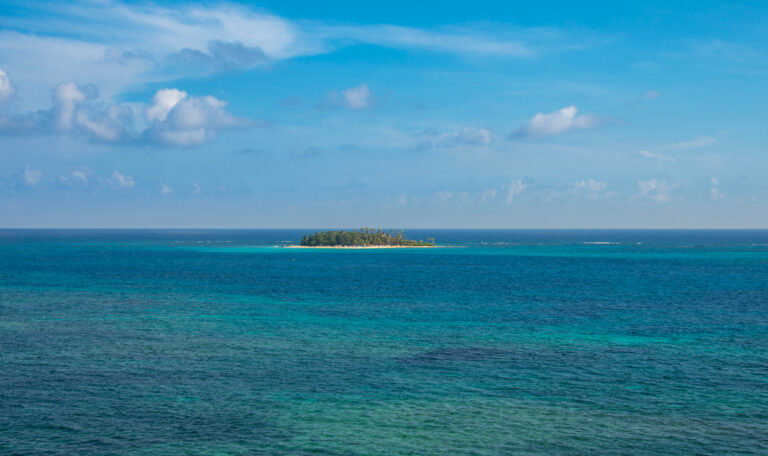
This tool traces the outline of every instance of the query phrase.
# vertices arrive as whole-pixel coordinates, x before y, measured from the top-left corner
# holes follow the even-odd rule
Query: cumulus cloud
[[[361,109],[369,107],[372,102],[372,94],[367,85],[364,83],[358,86],[346,89],[342,93],[345,105],[351,109]]]
[[[71,81],[58,84],[53,90],[53,98],[54,106],[52,110],[53,116],[53,128],[60,132],[67,132],[72,130],[74,126],[75,114],[76,108],[87,98],[93,98],[97,95],[91,86],[80,88],[77,83]]]
[[[438,192],[438,197],[442,202],[446,202],[450,200],[454,197],[454,192],[447,190],[443,191]]]
[[[679,187],[679,183],[668,183],[667,181],[658,179],[654,177],[647,180],[642,180],[636,181],[640,191],[639,197],[653,200],[662,203],[667,203],[671,198],[670,193],[678,187]]]
[[[121,173],[116,169],[112,174],[113,181],[112,181],[115,186],[122,188],[130,188],[134,187],[135,183],[134,179],[130,176],[125,175]]]
[[[446,147],[453,147],[459,145],[486,145],[491,143],[493,138],[491,130],[483,128],[471,126],[465,126],[459,130],[440,133],[432,133],[421,139],[419,143],[419,148]]]
[[[505,195],[505,200],[507,204],[512,204],[514,198],[524,192],[528,186],[519,179],[512,181],[503,187],[503,191]]]
[[[153,104],[147,110],[147,118],[153,122],[147,132],[148,136],[161,143],[172,145],[183,146],[195,145],[215,140],[220,130],[240,128],[246,127],[253,124],[249,120],[235,117],[226,110],[227,103],[212,96],[190,97],[186,92],[175,89],[165,89],[157,92],[153,99]]]
[[[485,191],[484,191],[481,196],[481,202],[484,203],[491,200],[495,199],[495,198],[497,194],[497,190],[495,189],[489,189]]]
[[[591,178],[587,180],[583,180],[577,181],[572,184],[573,188],[580,189],[584,188],[595,192],[599,192],[605,190],[607,186],[607,184],[603,182],[597,181]]]
[[[133,112],[129,107],[120,105],[108,105],[93,101],[98,95],[98,89],[92,85],[81,86],[71,81],[58,84],[52,91],[52,105],[51,109],[4,116],[0,116],[0,134],[20,135],[31,134],[79,134],[94,140],[112,142],[123,140],[130,136],[128,131],[133,120]]]
[[[538,113],[525,125],[518,129],[515,135],[519,137],[540,136],[546,136],[553,135],[573,130],[595,128],[601,124],[601,119],[593,115],[588,114],[584,115],[579,115],[577,106],[571,105],[550,113]]]
[[[448,190],[438,192],[438,198],[441,202],[446,203],[466,203],[470,197],[469,193],[465,192],[456,192]]]
[[[146,117],[149,121],[162,122],[166,119],[170,111],[181,101],[188,96],[187,92],[176,89],[163,89],[156,92],[152,100],[153,104],[146,109]]]
[[[37,184],[41,181],[43,175],[41,171],[27,168],[24,173],[24,183],[30,186],[33,186]]]
[[[192,184],[193,188],[193,193],[197,195],[202,194],[202,190],[201,186],[197,183],[194,183]]]
[[[86,168],[81,168],[73,171],[69,174],[60,177],[59,180],[63,183],[86,185],[89,183],[90,177],[92,175],[92,171]]]
[[[130,105],[108,104],[97,101],[98,89],[92,85],[81,86],[72,81],[58,84],[52,91],[52,108],[46,110],[6,116],[0,115],[0,134],[56,134],[79,135],[91,140],[105,142],[147,142],[178,146],[191,146],[215,140],[220,131],[261,125],[248,119],[235,117],[226,108],[228,103],[211,96],[194,97],[179,89],[162,89],[155,94],[150,105],[143,112],[143,123],[147,127],[142,131],[136,132],[134,109]]]
[[[0,105],[8,101],[14,97],[16,90],[9,77],[5,71],[0,67]]]
[[[637,152],[644,157],[654,160],[658,161],[659,163],[670,162],[674,162],[677,160],[673,157],[656,152],[652,152],[647,150],[641,150]]]
[[[604,182],[598,181],[592,178],[584,180],[584,179],[570,183],[570,193],[579,196],[586,195],[588,198],[593,200],[601,198],[609,198],[615,196],[617,193],[607,190],[608,185]]]
[[[169,185],[162,183],[160,187],[160,193],[163,195],[167,195],[173,193],[173,190]]]
[[[712,177],[710,180],[711,187],[710,187],[709,191],[711,199],[714,201],[722,200],[724,197],[723,193],[718,189],[719,182],[716,177]]]
[[[78,181],[82,183],[83,184],[87,184],[88,182],[88,178],[86,174],[86,173],[80,170],[76,170],[71,173],[73,179]]]

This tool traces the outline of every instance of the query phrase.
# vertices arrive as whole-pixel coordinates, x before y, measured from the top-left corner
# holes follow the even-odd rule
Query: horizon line
[[[699,231],[768,231],[768,227],[657,227],[566,227],[533,227],[525,228],[503,227],[465,227],[461,228],[453,227],[383,227],[375,229],[390,230],[452,230],[456,231],[465,230],[493,230],[540,231],[544,230],[555,231],[587,231],[592,230],[615,231]],[[153,230],[157,231],[170,230],[239,230],[243,231],[248,230],[254,231],[261,230],[358,230],[365,227],[233,227],[0,227],[1,231],[18,230],[99,230]]]

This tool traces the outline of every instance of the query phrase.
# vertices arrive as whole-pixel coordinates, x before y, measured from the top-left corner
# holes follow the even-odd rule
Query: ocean
[[[768,231],[506,230],[405,230],[409,239],[434,237],[442,247],[430,249],[322,250],[282,248],[314,230],[0,230],[0,455],[245,455],[249,454],[600,455],[768,455]]]

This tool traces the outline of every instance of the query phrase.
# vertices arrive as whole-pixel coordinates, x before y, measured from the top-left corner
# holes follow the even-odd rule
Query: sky
[[[0,0],[0,227],[63,228],[316,228],[373,226],[399,228],[768,228],[768,1],[656,1],[420,2],[393,0],[385,2],[126,2],[106,0],[60,2]]]

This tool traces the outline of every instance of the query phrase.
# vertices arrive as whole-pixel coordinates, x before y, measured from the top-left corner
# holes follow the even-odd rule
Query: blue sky
[[[768,2],[593,2],[332,2],[154,3],[102,1],[0,3],[0,227],[414,227],[583,228],[768,227],[768,29]]]

